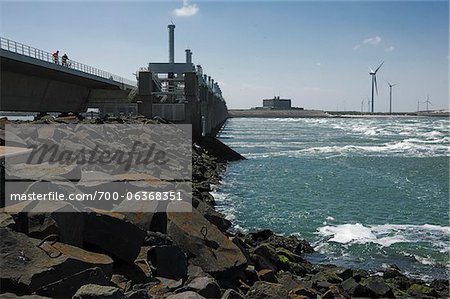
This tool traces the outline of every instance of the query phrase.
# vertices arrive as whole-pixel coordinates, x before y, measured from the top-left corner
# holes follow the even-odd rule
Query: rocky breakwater
[[[245,234],[228,232],[232,224],[214,209],[215,202],[211,192],[213,186],[218,184],[229,160],[242,158],[214,140],[206,140],[192,145],[192,212],[175,212],[168,208],[165,212],[151,213],[137,213],[113,212],[92,208],[80,214],[70,203],[49,207],[46,213],[32,211],[43,211],[42,204],[18,204],[13,211],[0,213],[0,297],[5,298],[216,298],[338,298],[362,297],[383,298],[431,298],[448,296],[448,281],[436,281],[429,283],[408,278],[395,267],[379,273],[371,273],[362,270],[342,268],[330,265],[314,265],[305,260],[304,254],[314,250],[308,243],[293,236],[283,237],[266,230]],[[42,123],[66,122],[79,123],[93,122],[100,123],[144,123],[161,121],[142,118],[113,118],[91,121],[72,118],[47,118],[38,121]]]

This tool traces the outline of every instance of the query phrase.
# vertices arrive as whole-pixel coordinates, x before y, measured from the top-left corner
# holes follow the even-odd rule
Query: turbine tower
[[[376,78],[376,74],[381,67],[384,63],[384,60],[375,71],[373,70],[369,67],[370,72],[368,73],[371,75],[372,79],[372,88],[371,93],[372,97],[371,104],[371,111],[373,114],[374,110],[374,91],[375,89],[378,96],[378,91]]]
[[[386,82],[388,83],[390,90],[390,106],[389,113],[392,114],[392,87],[397,85],[399,84],[392,84],[387,81]]]
[[[422,103],[426,103],[426,110],[428,113],[429,109],[429,105],[428,107],[429,103],[431,106],[432,104],[429,98],[429,95],[427,95],[427,100]]]

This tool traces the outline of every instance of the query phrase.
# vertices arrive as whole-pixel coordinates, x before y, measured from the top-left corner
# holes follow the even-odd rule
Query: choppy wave
[[[396,243],[416,243],[421,242],[430,244],[435,248],[442,252],[448,252],[450,249],[450,227],[426,224],[422,225],[396,225],[392,224],[365,226],[359,223],[353,224],[344,224],[332,226],[329,225],[318,228],[319,234],[329,242],[334,242],[344,244],[360,244],[373,243],[388,247]]]

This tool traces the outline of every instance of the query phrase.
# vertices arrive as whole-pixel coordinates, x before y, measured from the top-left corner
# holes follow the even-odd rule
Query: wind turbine
[[[365,100],[364,98],[361,102],[361,113],[363,113],[363,109]]]
[[[370,72],[369,73],[372,77],[372,88],[371,93],[372,97],[371,104],[371,111],[373,114],[374,110],[374,89],[375,89],[378,96],[378,91],[376,78],[376,74],[381,67],[384,63],[384,60],[375,71],[373,70],[369,67]]]
[[[392,114],[392,87],[397,85],[399,84],[392,84],[387,81],[386,82],[388,83],[390,90],[390,108],[389,113]]]
[[[429,111],[428,106],[429,104],[432,105],[431,101],[429,99],[429,95],[427,95],[427,100],[422,103],[426,103],[426,111],[428,112]]]

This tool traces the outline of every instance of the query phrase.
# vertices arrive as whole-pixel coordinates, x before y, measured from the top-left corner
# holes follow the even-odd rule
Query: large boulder
[[[238,247],[214,225],[207,220],[197,211],[194,208],[191,213],[186,213],[173,211],[169,205],[168,214],[168,235],[170,235],[174,243],[186,252],[193,264],[199,266],[206,272],[216,277],[225,277],[229,278],[237,274],[246,267],[246,258]]]
[[[408,294],[415,297],[437,297],[439,296],[437,292],[432,288],[428,286],[421,284],[419,284],[415,283],[410,286],[407,291]]]
[[[1,296],[2,299],[49,299],[49,297],[45,297],[37,295],[28,295],[18,296],[17,294],[9,293],[2,293]]]
[[[222,299],[244,299],[244,298],[241,294],[236,291],[232,289],[228,289],[226,290],[225,290],[221,298]]]
[[[62,243],[55,243],[53,244],[36,239],[30,238],[24,234],[13,231],[7,228],[0,228],[0,258],[2,262],[0,264],[0,281],[3,292],[12,292],[20,295],[29,294],[45,286],[93,267],[99,267],[106,275],[110,275],[112,271],[112,259],[105,255],[89,252],[85,250]]]
[[[198,277],[194,279],[186,286],[186,290],[191,290],[207,298],[219,298],[220,296],[220,288],[215,279],[214,279],[210,277]]]
[[[128,262],[134,262],[139,253],[147,233],[132,223],[126,220],[124,215],[120,213],[97,210],[90,210],[89,212],[83,213],[84,219],[84,229],[83,236],[85,242],[103,250],[115,257]]]
[[[151,262],[152,266],[156,268],[154,272],[155,276],[167,278],[175,280],[185,279],[187,275],[187,258],[185,254],[179,247],[172,245],[166,246],[159,246],[151,247],[148,252],[147,260]]]
[[[348,278],[350,279],[345,280],[341,285],[343,289],[349,296],[354,297],[371,297],[369,298],[377,297],[375,293],[370,289],[364,285],[359,283],[353,278]]]
[[[12,216],[7,213],[3,212],[0,212],[0,226],[1,228],[5,228],[7,227],[13,229],[14,229],[15,225],[15,222]]]
[[[199,294],[194,292],[195,291],[185,291],[185,292],[174,294],[172,294],[166,297],[166,299],[205,299],[205,297],[204,297]]]
[[[63,278],[42,287],[36,291],[37,294],[54,298],[66,298],[72,296],[82,285],[90,283],[90,284],[109,285],[108,278],[100,267],[94,267]]]
[[[33,238],[43,239],[50,235],[55,234],[59,235],[59,241],[68,244],[81,247],[83,243],[83,215],[73,206],[69,203],[65,202],[46,202],[26,202],[17,204],[9,207],[12,216],[16,223],[14,228],[18,231],[26,234]]]
[[[393,298],[394,296],[393,292],[391,288],[382,278],[376,277],[370,277],[364,282],[365,286],[373,292],[377,297],[388,298]]]
[[[118,288],[110,286],[106,286],[93,284],[88,284],[80,287],[73,297],[73,299],[91,299],[95,298],[102,299],[116,299],[125,298],[123,292]]]
[[[196,208],[208,221],[217,226],[220,231],[225,232],[231,227],[231,223],[229,220],[225,219],[224,215],[216,211],[216,210],[206,203],[195,198],[192,199],[193,207]]]
[[[250,299],[269,298],[278,299],[285,298],[289,298],[289,290],[284,286],[280,284],[260,281],[258,281],[252,286],[246,295],[246,298]]]

